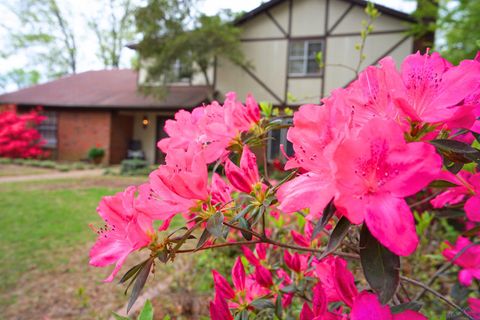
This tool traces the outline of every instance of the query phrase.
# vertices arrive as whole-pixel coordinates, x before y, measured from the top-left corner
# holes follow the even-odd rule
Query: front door
[[[157,116],[156,123],[157,132],[156,133],[156,142],[168,136],[167,134],[164,130],[165,122],[173,117],[169,116]],[[155,155],[155,162],[159,164],[163,164],[165,161],[165,154],[155,145],[156,154]]]

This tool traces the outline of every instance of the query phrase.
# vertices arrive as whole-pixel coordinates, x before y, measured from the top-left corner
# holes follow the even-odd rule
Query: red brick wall
[[[115,114],[112,114],[111,126],[112,126],[110,142],[110,164],[117,164],[121,162],[126,156],[129,142],[132,138],[133,134],[133,116]]]
[[[86,159],[89,149],[96,146],[104,148],[106,153],[102,163],[108,163],[110,156],[110,149],[111,115],[111,111],[58,111],[58,160],[63,161],[77,161],[82,159]]]

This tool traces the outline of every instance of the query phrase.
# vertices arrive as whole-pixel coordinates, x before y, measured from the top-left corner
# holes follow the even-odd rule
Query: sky
[[[102,65],[95,55],[97,43],[94,34],[85,26],[85,17],[92,17],[92,12],[96,12],[99,6],[102,1],[96,0],[57,0],[61,10],[66,12],[70,18],[79,45],[78,62],[78,72],[102,69]],[[200,0],[198,4],[198,9],[202,12],[209,15],[217,13],[220,9],[229,9],[233,11],[250,11],[266,1],[256,0]],[[12,54],[9,58],[0,58],[0,75],[5,73],[14,68],[28,68],[29,55],[26,52]],[[374,0],[374,2],[405,12],[412,12],[415,8],[416,1],[410,0]],[[122,67],[130,67],[130,62],[135,53],[131,49],[125,48],[122,53]],[[2,14],[2,24],[7,26],[20,27],[16,22],[13,16]],[[8,43],[5,30],[0,27],[0,46],[6,46]],[[9,84],[4,90],[9,91],[17,89],[13,84]]]

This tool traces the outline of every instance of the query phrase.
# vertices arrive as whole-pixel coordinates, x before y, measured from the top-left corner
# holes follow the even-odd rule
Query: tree
[[[433,48],[435,44],[435,32],[437,28],[437,21],[439,13],[439,0],[417,0],[417,7],[413,15],[417,22],[412,25],[412,31],[415,37],[414,44],[414,51],[420,50],[418,51],[424,52],[428,48]]]
[[[137,31],[143,36],[137,47],[147,72],[147,83],[159,83],[164,86],[178,77],[178,71],[171,67],[176,63],[183,67],[181,72],[188,75],[197,72],[202,74],[207,85],[212,85],[211,80],[208,75],[209,68],[213,66],[217,57],[222,57],[238,65],[247,64],[240,46],[240,30],[232,24],[231,19],[224,19],[225,13],[214,16],[201,15],[197,16],[192,14],[193,2],[188,0],[150,0],[147,6],[137,9],[135,14]],[[164,87],[146,86],[142,89],[148,93],[163,93]]]
[[[0,83],[3,88],[8,84],[13,83],[16,87],[18,89],[24,88],[38,83],[40,79],[40,73],[36,70],[31,70],[27,71],[23,69],[13,69],[8,71],[4,76],[0,77]]]
[[[109,0],[107,10],[102,8],[96,18],[90,19],[88,22],[89,27],[93,30],[97,39],[99,47],[98,55],[105,67],[118,68],[120,64],[121,54],[127,42],[133,40],[134,36],[134,20],[132,4],[130,0]],[[108,22],[105,26],[101,24],[102,19]],[[108,19],[103,19],[107,11]]]
[[[38,0],[20,0],[16,2],[10,2],[4,1],[3,4],[9,11],[15,15],[21,28],[10,29],[10,40],[14,51],[23,50],[28,50],[32,64],[41,64],[46,66],[49,77],[57,77],[69,73],[76,73],[77,67],[77,40],[72,28],[66,15],[60,8],[56,0],[36,1]]]
[[[439,28],[445,35],[445,43],[440,44],[438,48],[444,55],[447,59],[453,63],[457,63],[464,59],[470,59],[474,58],[477,51],[480,50],[480,37],[478,32],[480,23],[480,2],[473,0],[459,0],[457,6],[450,10],[439,22]]]

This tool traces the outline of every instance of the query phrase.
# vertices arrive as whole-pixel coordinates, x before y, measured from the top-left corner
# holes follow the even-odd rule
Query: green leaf
[[[153,308],[152,304],[150,300],[147,300],[142,310],[137,319],[138,320],[153,320]]]
[[[454,140],[444,139],[436,139],[429,142],[436,147],[444,156],[453,162],[460,162],[464,163],[475,162],[480,165],[480,150],[475,149],[470,145],[466,143]]]
[[[201,235],[199,241],[198,241],[196,246],[196,250],[200,249],[210,237],[211,236],[210,232],[206,229],[205,228]]]
[[[145,264],[142,268],[138,274],[134,285],[132,291],[128,304],[127,309],[127,313],[128,313],[135,302],[138,298],[140,293],[144,286],[149,275],[151,267],[153,263],[154,259],[150,258]]]
[[[120,280],[119,283],[120,284],[124,283],[125,282],[129,279],[134,276],[139,272],[142,267],[148,260],[146,260],[141,263],[137,265],[136,265],[127,271]]]
[[[278,294],[275,303],[275,315],[279,318],[277,319],[282,319],[283,317],[283,313],[282,298],[281,294]]]
[[[251,226],[250,225],[246,219],[242,217],[242,218],[239,219],[239,223],[240,227],[241,227],[247,230],[251,230]],[[252,234],[248,232],[241,230],[242,235],[245,239],[249,241],[252,240]]]
[[[360,235],[360,256],[362,268],[367,281],[373,290],[379,295],[380,301],[384,304],[388,303],[396,292],[399,282],[400,258],[382,245],[378,241],[370,232],[364,223]]]
[[[457,184],[444,180],[434,180],[436,181],[432,181],[428,186],[428,187],[433,188],[442,188],[455,187],[459,186]]]
[[[165,320],[171,320],[171,317],[168,315],[167,315],[162,319]]]
[[[130,318],[119,315],[117,313],[113,312],[112,314],[115,319],[116,320],[131,320]]]
[[[394,306],[391,307],[391,312],[394,314],[400,313],[405,311],[407,310],[420,311],[421,307],[422,309],[423,304],[418,302],[407,302],[409,303],[404,303]]]
[[[350,221],[345,217],[342,217],[337,223],[333,231],[332,232],[330,237],[325,251],[322,255],[321,258],[325,257],[326,256],[334,251],[338,248],[350,229],[351,225]]]
[[[336,210],[336,209],[333,203],[334,199],[333,197],[324,209],[321,220],[316,224],[314,229],[312,233],[312,239],[316,238],[317,235],[322,231],[329,221],[333,216]]]
[[[234,217],[231,222],[235,222],[236,221],[248,213],[254,206],[253,205],[249,205],[247,206]]]
[[[206,227],[209,232],[214,236],[218,238],[221,238],[223,234],[223,226],[224,216],[222,212],[218,211],[208,219]]]
[[[281,292],[286,293],[291,293],[296,291],[296,289],[297,289],[295,284],[290,284],[290,285],[282,287],[280,290]]]
[[[258,310],[266,309],[269,308],[274,309],[275,307],[274,303],[270,300],[268,299],[258,299],[251,302],[250,305],[251,306]]]

